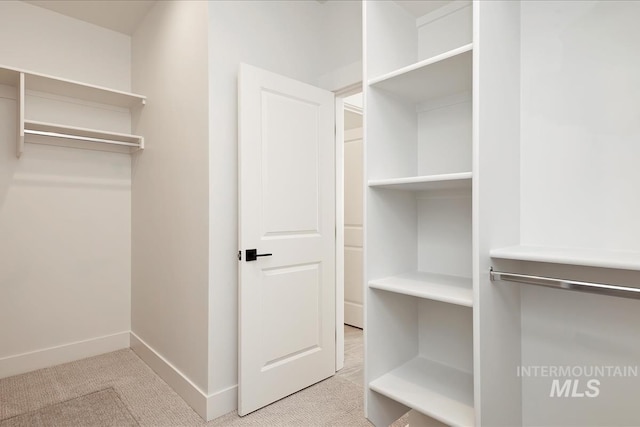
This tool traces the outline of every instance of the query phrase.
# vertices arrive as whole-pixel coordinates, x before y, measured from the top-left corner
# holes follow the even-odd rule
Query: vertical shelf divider
[[[24,148],[24,131],[25,109],[25,76],[23,72],[19,72],[19,81],[17,89],[18,93],[16,98],[17,102],[18,110],[17,137],[16,156],[20,158]]]

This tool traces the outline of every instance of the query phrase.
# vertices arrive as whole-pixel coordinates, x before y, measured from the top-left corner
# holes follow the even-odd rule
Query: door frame
[[[358,93],[363,92],[363,85],[361,80],[333,91],[335,96],[335,125],[336,129],[335,136],[335,162],[336,182],[335,195],[336,237],[335,241],[336,247],[335,251],[336,289],[336,305],[335,309],[336,315],[336,372],[344,368],[344,252],[344,110],[344,98]]]

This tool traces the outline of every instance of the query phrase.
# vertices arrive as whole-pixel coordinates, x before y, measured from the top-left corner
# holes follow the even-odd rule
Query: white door
[[[345,129],[344,138],[344,323],[359,328],[363,328],[363,302],[364,296],[363,279],[363,149],[362,126],[350,129]],[[361,115],[359,119],[361,124],[362,120]]]
[[[239,78],[239,291],[239,414],[244,415],[335,374],[335,194],[334,95],[330,92],[242,63]],[[254,260],[250,250],[258,251]]]

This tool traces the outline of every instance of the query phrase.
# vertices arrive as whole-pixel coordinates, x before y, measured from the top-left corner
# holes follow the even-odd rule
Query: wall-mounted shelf
[[[63,79],[56,78],[40,74],[30,73],[25,73],[27,90],[42,92],[93,102],[115,106],[131,108],[146,103],[146,96],[109,89],[103,87],[85,84]]]
[[[370,389],[444,423],[454,426],[473,426],[475,422],[473,399],[473,375],[460,371],[421,357],[417,357],[368,384]]]
[[[121,91],[71,80],[25,70],[4,66],[0,66],[0,84],[5,84],[15,86],[21,73],[25,75],[26,90],[30,90],[68,97],[97,103],[129,108],[146,103],[146,97],[142,95]]]
[[[369,85],[398,95],[403,98],[417,103],[470,91],[472,87],[472,43],[460,47],[369,80]]]
[[[471,186],[472,172],[457,173],[432,175],[398,178],[380,179],[368,180],[368,186],[374,188],[380,188],[396,190],[411,191],[442,190],[470,188]]]
[[[144,149],[144,139],[142,136],[103,131],[34,121],[25,120],[24,124],[25,142],[49,145],[65,146],[78,148],[99,149],[104,149],[108,151],[133,152]]]
[[[69,80],[24,70],[0,66],[0,84],[15,87],[17,92],[16,97],[18,109],[17,138],[16,157],[21,156],[25,142],[79,148],[130,153],[144,148],[144,140],[141,136],[101,129],[73,126],[63,123],[46,122],[38,120],[30,120],[28,106],[32,98],[28,95],[39,96],[45,94],[58,96],[59,102],[73,102],[82,101],[100,105],[85,108],[92,109],[94,116],[101,106],[105,106],[122,108],[127,122],[130,122],[131,109],[145,105],[146,100],[145,96]],[[73,118],[78,118],[76,111]]]
[[[547,247],[537,246],[513,246],[509,247],[496,249],[490,251],[490,257],[498,259],[503,259],[519,261],[527,261],[595,267],[606,268],[630,270],[640,270],[640,252],[635,252],[615,251],[600,249],[566,248]]]
[[[404,274],[378,279],[372,280],[368,283],[371,288],[439,301],[469,307],[473,307],[472,279],[445,275],[420,272],[412,272]]]

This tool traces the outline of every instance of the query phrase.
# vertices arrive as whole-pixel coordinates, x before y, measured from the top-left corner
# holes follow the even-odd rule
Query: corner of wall
[[[318,80],[318,86],[329,91],[336,91],[363,81],[363,64],[361,60],[344,66],[321,76]]]
[[[170,386],[198,415],[206,421],[209,421],[233,411],[237,408],[237,386],[230,387],[208,395],[195,384],[175,366],[139,337],[135,333],[131,332],[130,345],[132,349],[140,358],[144,362]]]

